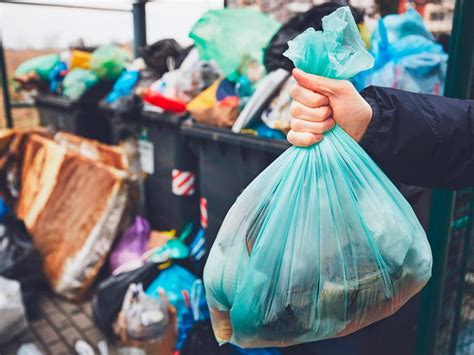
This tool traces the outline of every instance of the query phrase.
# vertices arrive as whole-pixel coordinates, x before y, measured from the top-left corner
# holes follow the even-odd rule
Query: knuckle
[[[297,97],[299,92],[299,87],[297,83],[296,83],[292,85],[289,91],[289,92],[290,95],[293,99]]]
[[[299,114],[300,116],[301,110],[297,102],[295,101],[293,101],[290,106],[290,112],[291,116],[296,117],[298,117]]]
[[[300,123],[298,119],[293,118],[292,120],[291,118],[291,121],[290,126],[292,130],[297,131],[300,129]]]

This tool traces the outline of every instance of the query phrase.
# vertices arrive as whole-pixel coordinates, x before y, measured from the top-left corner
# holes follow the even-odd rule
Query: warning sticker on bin
[[[182,196],[190,196],[194,194],[195,190],[195,173],[188,171],[183,171],[176,169],[172,169],[172,191],[175,195]]]
[[[138,145],[140,158],[140,162],[143,173],[144,172],[148,174],[154,174],[154,147],[152,142],[144,140],[139,140]]]

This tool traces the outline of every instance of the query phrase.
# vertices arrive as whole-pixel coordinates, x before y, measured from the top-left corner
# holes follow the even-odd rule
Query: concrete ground
[[[86,302],[81,304],[77,304],[66,301],[47,291],[44,291],[40,293],[38,317],[30,322],[29,329],[9,343],[0,345],[0,355],[9,355],[16,354],[21,345],[27,343],[34,343],[45,354],[57,355],[64,354],[75,354],[74,346],[77,340],[81,339],[93,346],[96,353],[99,354],[97,347],[98,342],[107,339],[95,325],[92,316],[92,310],[90,302]],[[116,353],[116,349],[109,343],[109,348],[110,354]]]

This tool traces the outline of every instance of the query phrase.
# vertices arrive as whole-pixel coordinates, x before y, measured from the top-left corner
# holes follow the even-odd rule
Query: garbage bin
[[[206,228],[206,242],[209,249],[211,246],[228,211],[239,195],[251,181],[282,153],[290,146],[286,140],[266,139],[248,135],[235,134],[229,130],[204,125],[188,120],[182,126],[183,135],[189,138],[189,143],[198,154],[199,168],[199,183],[201,198],[200,202],[201,210],[201,225]]]
[[[196,159],[189,150],[188,146],[184,144],[183,138],[180,133],[180,126],[185,118],[171,114],[143,110],[140,121],[139,134],[139,149],[142,168],[148,175],[145,181],[145,200],[148,218],[155,229],[162,230],[176,229],[180,231],[185,224],[191,221],[197,226],[199,219],[199,195],[197,189]]]
[[[40,125],[51,127],[56,130],[61,130],[65,131],[89,138],[98,140],[105,143],[110,143],[110,127],[107,122],[103,111],[99,109],[98,104],[99,100],[111,89],[113,83],[103,82],[92,88],[79,100],[73,101],[61,96],[50,94],[40,94],[35,97],[35,105],[39,111],[40,121]]]
[[[137,137],[139,132],[140,122],[140,113],[133,112],[120,112],[115,109],[109,104],[103,101],[99,105],[99,109],[103,111],[108,127],[110,127],[110,144],[116,145],[125,140],[131,137]]]

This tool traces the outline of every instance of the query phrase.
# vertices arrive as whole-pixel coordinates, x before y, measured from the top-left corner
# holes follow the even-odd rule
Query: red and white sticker
[[[188,171],[183,171],[176,169],[172,169],[172,191],[175,195],[182,196],[190,196],[194,194],[195,190],[195,173]]]
[[[202,228],[206,229],[208,226],[208,216],[207,203],[207,199],[203,197],[201,197],[200,202],[200,216],[201,224]]]

